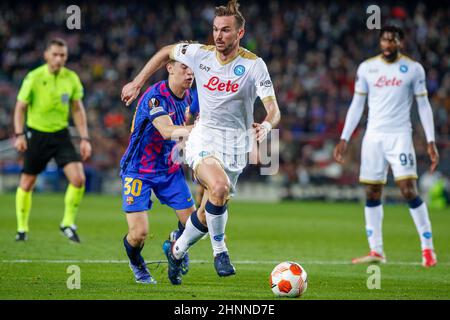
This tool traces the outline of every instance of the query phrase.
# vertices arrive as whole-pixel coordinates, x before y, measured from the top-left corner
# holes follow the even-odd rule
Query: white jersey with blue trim
[[[208,46],[200,44],[179,43],[175,45],[171,53],[171,58],[188,66],[194,71],[197,86],[200,109],[200,117],[198,125],[208,128],[208,135],[214,137],[213,142],[225,153],[243,154],[250,151],[252,146],[251,141],[246,134],[248,130],[252,128],[254,103],[258,96],[263,102],[276,99],[272,82],[266,65],[263,60],[244,48],[240,48],[236,56],[231,58],[227,61],[220,61],[215,46]]]
[[[414,96],[427,95],[425,76],[425,71],[421,64],[401,54],[394,62],[390,63],[386,62],[381,54],[361,63],[358,69],[355,84],[355,94],[367,95],[369,109],[368,118],[367,131],[372,131],[390,133],[412,131],[410,116]]]

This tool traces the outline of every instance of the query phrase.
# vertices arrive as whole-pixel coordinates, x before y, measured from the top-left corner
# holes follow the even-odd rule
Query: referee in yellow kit
[[[14,113],[15,147],[19,152],[24,152],[24,165],[16,195],[17,232],[16,241],[26,241],[29,228],[28,223],[32,200],[32,192],[38,175],[43,171],[50,160],[54,158],[58,166],[62,168],[69,182],[65,196],[65,206],[64,217],[59,228],[67,238],[76,243],[81,242],[76,231],[75,218],[84,193],[85,183],[85,177],[82,162],[89,158],[91,154],[91,146],[88,132],[86,116],[82,101],[83,93],[83,88],[79,78],[76,73],[64,67],[68,57],[68,49],[64,40],[56,38],[50,41],[44,53],[46,63],[28,73],[24,80],[18,95]],[[75,125],[81,137],[80,148],[81,159],[77,153],[71,141],[68,129],[70,110]],[[26,116],[26,129],[24,125]]]

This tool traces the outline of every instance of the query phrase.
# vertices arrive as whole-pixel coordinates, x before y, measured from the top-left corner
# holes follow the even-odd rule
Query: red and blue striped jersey
[[[137,105],[132,125],[130,138],[128,147],[120,162],[121,174],[135,173],[156,176],[174,173],[180,168],[180,164],[173,158],[175,152],[171,152],[176,146],[176,141],[170,140],[165,140],[156,128],[152,124],[153,120],[162,115],[169,115],[175,125],[183,125],[185,122],[185,115],[186,109],[192,102],[192,95],[190,90],[186,90],[184,97],[180,99],[170,90],[167,79],[157,83],[147,89],[140,99]]]

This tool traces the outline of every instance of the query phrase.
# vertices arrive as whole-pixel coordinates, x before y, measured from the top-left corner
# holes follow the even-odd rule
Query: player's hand
[[[80,143],[80,152],[82,160],[82,161],[86,161],[89,157],[90,158],[92,152],[92,148],[90,142],[87,140],[82,139]]]
[[[128,106],[137,98],[140,92],[141,87],[138,85],[133,81],[125,85],[122,90],[121,96],[121,100]]]
[[[430,170],[431,173],[434,172],[438,165],[439,161],[439,155],[435,142],[429,142],[427,148],[427,152],[429,156],[431,161]]]
[[[346,152],[347,148],[347,141],[343,139],[341,139],[335,148],[333,154],[335,161],[341,164],[342,164],[346,161],[344,161],[344,156]]]
[[[25,136],[26,135],[21,135],[17,137],[14,143],[14,146],[18,152],[22,152],[26,151],[27,147],[27,142]]]
[[[269,133],[271,129],[269,126],[271,125],[267,122],[265,122],[262,124],[257,123],[253,123],[252,125],[255,130],[255,134],[257,142],[259,143],[263,141],[267,138],[268,133]],[[262,125],[265,123],[267,123],[267,126],[266,125]]]

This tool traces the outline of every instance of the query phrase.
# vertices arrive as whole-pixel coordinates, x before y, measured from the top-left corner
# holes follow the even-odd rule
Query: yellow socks
[[[18,187],[16,194],[16,205],[17,227],[17,232],[29,232],[28,222],[31,208],[32,200],[32,191],[26,192],[22,188]]]
[[[84,195],[85,187],[77,188],[73,185],[69,184],[66,191],[65,198],[65,206],[64,217],[61,226],[64,227],[71,226],[75,224],[75,218],[79,208],[79,206]]]

